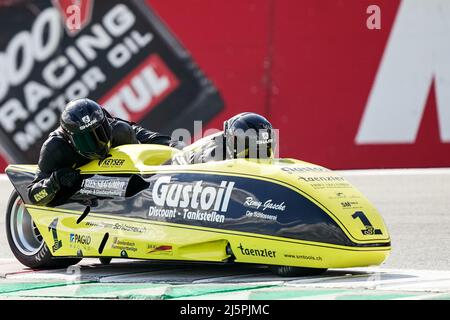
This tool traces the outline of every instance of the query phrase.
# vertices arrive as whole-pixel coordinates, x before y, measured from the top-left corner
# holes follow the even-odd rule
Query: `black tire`
[[[6,215],[6,229],[7,239],[11,250],[19,262],[28,267],[34,269],[49,269],[66,268],[72,265],[75,265],[83,259],[77,258],[57,258],[53,257],[47,245],[44,243],[37,249],[38,251],[28,254],[24,254],[17,246],[13,238],[12,232],[11,220],[13,212],[12,212],[16,203],[19,199],[19,194],[14,190],[11,194],[8,203]]]
[[[112,258],[108,257],[100,257],[99,259],[101,264],[104,265],[109,265],[111,262]]]
[[[328,269],[312,268],[295,267],[289,266],[269,266],[269,269],[275,274],[282,277],[293,277],[308,276],[312,276],[319,275],[325,273]]]

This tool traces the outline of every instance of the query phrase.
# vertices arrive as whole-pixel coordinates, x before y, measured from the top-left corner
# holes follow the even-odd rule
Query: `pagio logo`
[[[71,235],[70,233],[70,243],[80,244],[85,245],[89,245],[91,242],[91,237],[86,235],[81,235],[72,233]]]

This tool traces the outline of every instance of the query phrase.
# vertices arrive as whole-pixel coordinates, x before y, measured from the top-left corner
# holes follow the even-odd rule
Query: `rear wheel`
[[[77,264],[82,259],[76,258],[54,258],[44,241],[42,236],[25,207],[24,203],[15,189],[9,198],[6,216],[6,228],[8,243],[14,255],[21,264],[34,269],[46,269],[65,268],[71,265]]]
[[[312,268],[295,267],[289,266],[269,266],[269,269],[274,273],[280,276],[285,277],[289,277],[310,276],[319,275],[325,273],[328,269]]]

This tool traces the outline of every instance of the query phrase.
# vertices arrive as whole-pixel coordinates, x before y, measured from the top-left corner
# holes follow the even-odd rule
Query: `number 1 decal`
[[[357,211],[351,216],[355,219],[360,219],[363,224],[365,227],[365,229],[361,230],[362,234],[365,235],[382,235],[382,231],[379,229],[375,229],[369,220],[366,216],[362,211]]]

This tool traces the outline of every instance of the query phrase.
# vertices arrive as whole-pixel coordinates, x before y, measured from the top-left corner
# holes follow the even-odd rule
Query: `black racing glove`
[[[54,175],[54,179],[60,188],[62,187],[67,188],[72,188],[78,185],[81,181],[81,176],[79,172],[79,170],[77,170],[70,168],[61,168],[63,169],[59,169],[52,175]]]

